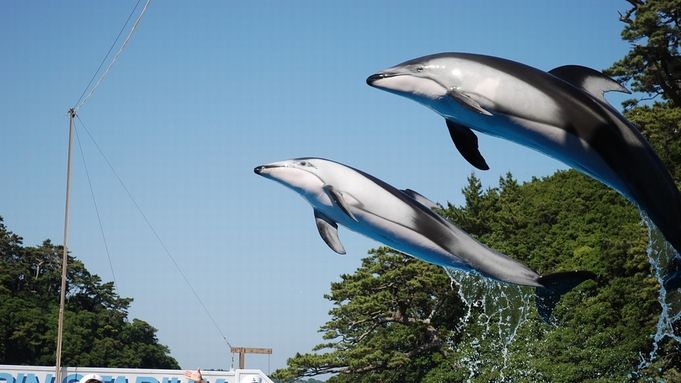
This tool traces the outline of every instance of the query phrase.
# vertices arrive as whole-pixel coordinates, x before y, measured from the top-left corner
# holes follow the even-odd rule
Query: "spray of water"
[[[643,212],[641,212],[642,221],[648,228],[649,241],[648,242],[647,253],[653,275],[656,277],[660,285],[658,299],[661,309],[657,324],[656,333],[652,335],[653,343],[653,349],[647,357],[642,355],[639,370],[648,367],[657,357],[661,342],[667,337],[681,343],[681,337],[675,334],[673,327],[676,322],[681,318],[681,294],[678,289],[667,291],[664,286],[664,276],[667,275],[668,267],[674,258],[679,256],[678,254],[664,238],[660,232]]]
[[[483,345],[495,350],[501,357],[502,361],[500,365],[490,368],[497,371],[500,381],[506,381],[505,371],[508,366],[509,358],[509,347],[515,338],[519,329],[528,319],[530,310],[534,309],[533,301],[534,289],[499,282],[484,278],[478,275],[450,268],[445,268],[447,273],[458,290],[459,295],[466,308],[466,312],[458,325],[463,328],[472,322],[483,329],[480,333],[468,341],[466,348],[461,351],[464,356],[462,361],[468,369],[469,374],[468,379],[469,383],[478,374],[480,369],[486,362],[484,355]]]
[[[510,351],[512,343],[516,337],[520,328],[529,321],[529,315],[534,309],[534,289],[502,283],[455,269],[445,268],[452,281],[452,287],[457,289],[461,300],[465,304],[466,311],[459,324],[461,331],[472,324],[483,330],[477,335],[472,335],[465,346],[451,345],[463,355],[462,361],[468,370],[468,382],[473,381],[486,364],[489,370],[489,362],[486,358],[484,347],[490,347],[497,351],[502,358],[502,363],[492,369],[497,369],[500,382],[507,381]],[[661,346],[665,340],[674,340],[681,343],[681,336],[674,333],[674,326],[681,324],[681,291],[677,290],[667,291],[663,285],[664,278],[673,259],[679,256],[645,215],[642,212],[642,222],[647,225],[649,237],[647,252],[652,275],[657,278],[661,287],[658,294],[658,300],[661,310],[657,323],[656,332],[651,335],[653,350],[647,355],[641,355],[641,361],[637,371],[632,372],[630,378],[636,379],[642,371],[660,356]],[[531,379],[533,371],[527,371],[527,377]],[[546,331],[552,331],[547,327]]]

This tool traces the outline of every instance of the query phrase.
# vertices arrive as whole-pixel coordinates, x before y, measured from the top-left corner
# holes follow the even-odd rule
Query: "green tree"
[[[625,101],[623,105],[625,109],[624,114],[644,135],[658,154],[676,182],[677,187],[681,186],[681,57],[680,53],[681,33],[681,0],[627,0],[631,5],[630,9],[619,18],[625,25],[621,37],[631,44],[631,49],[623,59],[614,64],[604,72],[623,83],[627,83],[634,92],[638,92],[639,98]],[[653,371],[658,365],[674,367],[665,369],[669,375],[661,377],[673,380],[681,380],[679,376],[679,343],[675,340],[667,338],[660,340],[660,353],[663,357],[651,364],[648,370]],[[672,326],[676,339],[680,336],[678,322]],[[672,292],[671,300],[675,300],[674,294],[679,292]]]
[[[681,40],[681,30],[679,24],[681,20],[681,13],[679,9],[681,3],[677,0],[627,0],[633,7],[619,18],[626,24],[622,34],[622,39],[632,44],[630,52],[621,60],[613,64],[606,72],[621,82],[630,84],[633,91],[655,96],[661,96],[664,100],[668,100],[676,107],[681,107],[681,57],[679,53],[679,44]]]
[[[655,101],[652,105],[642,104],[631,108],[625,112],[625,116],[635,125],[648,140],[660,157],[672,176],[677,186],[681,186],[681,108],[674,106],[668,102],[659,102]]]
[[[493,336],[488,336],[477,349],[480,366],[472,375],[478,381],[542,381],[559,382],[624,381],[632,373],[655,375],[654,369],[639,371],[640,355],[648,355],[652,349],[650,335],[654,333],[659,307],[656,302],[658,283],[650,274],[650,267],[646,253],[647,232],[640,224],[640,216],[635,206],[608,187],[574,170],[558,172],[549,177],[519,185],[508,176],[500,180],[498,188],[490,189],[480,197],[488,200],[489,230],[478,233],[475,228],[466,226],[470,219],[461,219],[462,210],[450,205],[443,214],[486,244],[519,260],[541,274],[576,269],[589,270],[598,273],[598,280],[585,282],[562,299],[554,313],[559,325],[552,329],[537,321],[534,309],[508,345],[508,357],[501,358],[485,342],[491,344]],[[674,369],[675,360],[667,359],[666,371]],[[460,348],[464,352],[471,339],[465,339]],[[466,328],[484,325],[489,328],[486,323],[469,323]],[[503,371],[493,371],[494,366],[506,366]]]
[[[628,84],[633,91],[644,95],[639,99],[632,99],[624,102],[625,110],[624,115],[644,134],[669,170],[678,185],[681,181],[681,128],[679,130],[681,101],[681,56],[679,51],[681,39],[681,0],[627,0],[633,7],[619,17],[625,24],[622,34],[622,39],[631,43],[631,49],[622,60],[616,62],[604,72],[622,83]],[[645,101],[652,99],[657,100],[651,105]]]
[[[136,319],[130,322],[127,317],[132,298],[120,298],[114,290],[113,282],[103,283],[99,277],[88,272],[83,263],[69,255],[68,262],[62,357],[63,365],[80,366],[146,368],[179,368],[177,361],[169,355],[169,348],[158,343],[155,328],[143,321]],[[48,239],[38,247],[22,247],[22,238],[8,231],[0,218],[0,303],[0,364],[11,364],[54,365],[55,361],[58,316],[61,286],[62,253],[63,247],[52,244]]]
[[[330,381],[384,381],[461,382],[470,380],[483,382],[523,381],[556,382],[625,381],[629,375],[650,378],[674,375],[680,366],[674,352],[661,356],[647,368],[639,368],[642,354],[646,359],[653,349],[650,336],[654,334],[659,308],[656,298],[659,285],[651,275],[646,250],[647,232],[634,205],[608,187],[573,169],[520,185],[509,175],[500,179],[498,187],[484,189],[473,174],[464,192],[468,204],[459,208],[450,204],[440,213],[484,243],[520,261],[541,274],[578,269],[591,270],[598,274],[597,281],[588,281],[564,296],[554,312],[558,326],[548,326],[537,315],[530,288],[521,288],[473,276],[461,278],[455,275],[456,283],[452,282],[442,269],[411,258],[399,258],[384,248],[372,252],[355,274],[342,276],[342,281],[333,284],[327,298],[333,302],[332,319],[320,328],[330,342],[318,345],[313,351],[332,350],[325,353],[299,354],[288,360],[288,368],[274,373],[281,379],[327,373],[339,373]],[[432,307],[439,307],[436,316],[428,319]],[[420,293],[424,299],[406,299]],[[413,350],[428,350],[415,356]],[[465,300],[459,297],[459,284]],[[411,318],[401,322],[394,318]]]
[[[330,373],[339,373],[328,382],[389,382],[422,381],[424,377],[446,359],[450,343],[456,341],[456,326],[462,313],[458,295],[451,287],[451,281],[441,268],[395,252],[386,248],[370,251],[370,257],[362,259],[362,265],[353,275],[341,275],[342,281],[331,284],[331,294],[324,296],[336,305],[330,312],[333,319],[320,328],[328,342],[316,346],[314,351],[329,349],[333,351],[320,354],[298,354],[288,360],[289,368],[275,371],[274,377],[283,381],[296,377],[309,376]]]

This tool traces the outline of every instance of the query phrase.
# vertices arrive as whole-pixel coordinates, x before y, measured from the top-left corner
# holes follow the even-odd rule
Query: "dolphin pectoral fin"
[[[417,202],[432,210],[432,209],[441,208],[437,204],[419,193],[413,190],[409,189],[402,190],[402,192],[406,194]]]
[[[342,211],[355,221],[358,222],[356,218],[350,211],[349,207],[346,202],[341,193],[333,188],[334,187],[330,185],[326,185],[323,187],[327,193]]]
[[[462,106],[470,110],[483,115],[492,116],[492,114],[483,108],[480,104],[464,93],[452,88],[447,91],[448,96]]]
[[[587,280],[596,278],[596,274],[588,271],[572,271],[570,272],[561,272],[540,277],[538,281],[543,287],[536,287],[536,303],[538,312],[540,316],[546,323],[551,324],[551,315],[556,305],[562,296],[578,285]]]
[[[590,68],[576,65],[567,65],[552,69],[549,73],[579,88],[600,100],[607,103],[603,95],[605,92],[614,91],[626,93],[630,94],[631,92],[620,84],[615,81],[611,78],[600,72]]]
[[[450,120],[445,119],[451,137],[456,147],[464,158],[473,166],[481,170],[488,170],[489,168],[484,158],[480,153],[478,149],[478,139],[474,132],[469,128],[463,125],[458,124]]]
[[[314,214],[317,227],[320,235],[327,245],[334,251],[339,254],[347,254],[338,236],[338,232],[337,231],[338,227],[336,223],[328,217],[322,213],[315,209]]]

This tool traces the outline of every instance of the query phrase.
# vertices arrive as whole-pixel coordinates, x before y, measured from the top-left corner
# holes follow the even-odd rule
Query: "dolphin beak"
[[[370,76],[367,78],[366,83],[370,86],[375,86],[374,83],[380,80],[396,76],[397,74],[381,72]]]
[[[259,175],[267,172],[268,169],[280,168],[283,166],[279,165],[267,164],[269,165],[265,165],[257,166],[258,167],[254,168],[254,172]]]

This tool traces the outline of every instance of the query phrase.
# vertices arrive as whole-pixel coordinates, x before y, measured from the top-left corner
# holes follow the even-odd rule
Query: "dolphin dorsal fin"
[[[417,202],[432,210],[432,209],[441,208],[437,204],[427,198],[419,193],[411,189],[404,189],[402,191]]]
[[[351,218],[355,221],[358,222],[356,218],[351,212],[341,192],[337,191],[332,185],[325,185],[323,188],[340,209]]]
[[[450,88],[447,92],[447,95],[453,100],[465,108],[477,113],[488,116],[492,116],[492,114],[486,110],[476,101],[464,93],[454,88]]]
[[[484,158],[480,153],[478,149],[478,139],[474,132],[470,128],[447,119],[445,119],[451,137],[456,147],[464,158],[473,166],[481,170],[488,170],[489,168]]]
[[[317,227],[320,235],[326,244],[334,251],[339,254],[347,254],[338,236],[338,227],[336,223],[327,216],[315,209],[314,210],[314,214]]]
[[[581,89],[601,101],[608,103],[603,94],[610,91],[616,91],[630,94],[630,91],[609,77],[598,71],[587,67],[575,65],[567,65],[552,69],[549,73]]]

